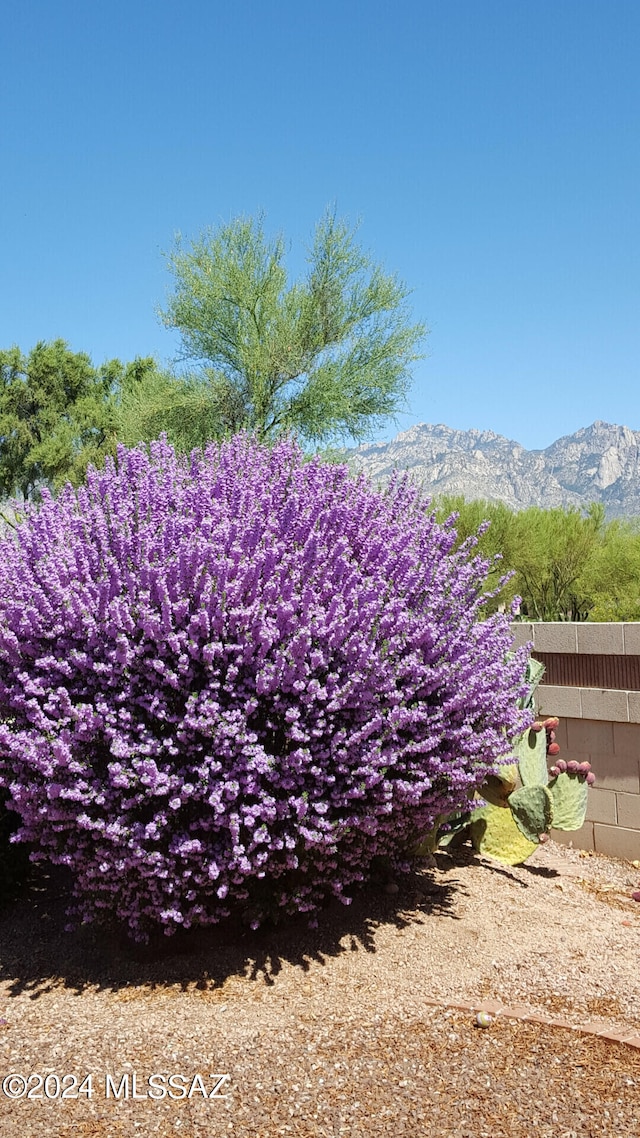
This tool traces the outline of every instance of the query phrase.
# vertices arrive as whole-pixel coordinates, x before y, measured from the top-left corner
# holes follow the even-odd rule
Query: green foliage
[[[489,580],[494,587],[505,572],[514,571],[514,575],[487,607],[489,612],[509,605],[514,596],[521,596],[520,616],[525,620],[640,620],[640,531],[637,523],[616,520],[606,523],[602,504],[592,504],[584,514],[575,508],[544,509],[533,507],[516,512],[501,504],[446,495],[435,502],[437,517],[441,520],[455,512],[459,515],[456,525],[459,543],[476,532],[483,519],[492,523],[479,540],[478,552],[488,559],[500,553],[501,559],[492,570]]]
[[[470,836],[474,849],[483,854],[508,865],[522,864],[536,849],[538,843],[528,839],[517,824],[515,815],[510,809],[497,807],[488,802],[485,807],[480,807],[473,812],[469,826],[458,836],[463,837]]]
[[[600,504],[593,504],[584,516],[577,508],[543,510],[534,506],[514,515],[517,585],[521,586],[525,614],[537,620],[575,620],[586,619],[590,607],[581,578],[587,564],[603,537],[604,525],[604,507]]]
[[[542,679],[545,669],[543,664],[530,656],[525,672],[525,681],[528,686],[528,696],[520,702],[523,708],[533,710],[535,704],[534,703],[535,692]]]
[[[77,483],[89,461],[97,461],[111,440],[113,426],[110,414],[109,399],[115,377],[112,364],[96,371],[87,355],[72,352],[64,341],[57,340],[49,344],[40,341],[26,357],[16,346],[0,354],[0,496],[38,497],[42,485],[57,487],[69,479]]]
[[[361,439],[401,407],[410,383],[410,366],[417,357],[415,347],[426,331],[422,325],[410,323],[406,305],[407,289],[393,276],[388,275],[359,249],[350,230],[329,211],[317,227],[305,279],[289,285],[284,263],[285,244],[282,238],[266,239],[261,218],[241,218],[202,234],[187,247],[178,239],[168,259],[176,288],[161,316],[165,325],[181,332],[183,359],[196,361],[204,369],[198,376],[168,382],[156,392],[158,421],[178,407],[183,420],[184,449],[200,444],[205,422],[208,437],[224,437],[246,428],[263,441],[293,432],[304,442],[323,446],[338,438]]]
[[[115,452],[117,433],[117,395],[123,385],[152,365],[152,361],[138,361],[126,367],[114,359],[99,368],[94,367],[88,355],[71,351],[65,341],[59,339],[50,343],[40,342],[25,356],[17,346],[0,353],[0,496],[38,499],[43,486],[56,490],[68,481],[77,486],[82,481],[89,462],[99,467],[106,454]]]
[[[118,391],[116,426],[118,441],[131,448],[141,442],[149,443],[165,433],[172,446],[181,453],[188,453],[195,447],[203,447],[218,434],[220,410],[216,403],[215,394],[207,383],[207,376],[181,378],[159,368],[151,358],[129,366]]]
[[[586,813],[589,780],[593,780],[588,763],[581,769],[576,762],[570,772],[564,762],[551,769],[552,779],[547,768],[547,753],[559,720],[554,718],[536,723],[514,742],[513,751],[517,763],[503,766],[484,781],[478,796],[485,801],[468,810],[439,820],[433,830],[410,848],[413,856],[426,856],[440,846],[454,848],[469,838],[476,850],[505,864],[514,865],[524,862],[551,828],[562,830],[577,830],[583,825]],[[535,690],[545,669],[538,662],[529,661],[526,676],[529,692],[519,705],[530,708]]]
[[[601,540],[593,551],[582,570],[580,581],[584,593],[589,599],[589,619],[593,621],[640,621],[640,534],[637,523],[614,520],[606,527]]]

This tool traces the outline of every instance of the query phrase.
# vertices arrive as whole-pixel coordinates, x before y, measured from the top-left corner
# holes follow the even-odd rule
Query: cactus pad
[[[544,665],[538,661],[530,657],[527,663],[525,674],[525,681],[529,689],[528,695],[521,703],[522,708],[532,708],[534,704],[534,693],[540,682],[545,669]]]
[[[556,778],[551,781],[548,788],[553,801],[553,828],[571,831],[579,830],[585,821],[588,793],[588,786],[585,778],[564,772],[560,772]]]
[[[551,794],[548,788],[542,785],[525,786],[510,795],[508,801],[517,827],[528,841],[537,845],[539,841],[539,835],[549,830],[552,826],[553,810],[553,802]]]
[[[515,764],[499,768],[496,773],[488,776],[482,787],[482,797],[495,806],[508,807],[508,797],[516,788],[518,784],[518,770]]]
[[[546,755],[547,744],[545,731],[534,732],[531,728],[515,742],[514,753],[518,760],[518,768],[523,787],[545,785],[548,781],[548,775]]]
[[[474,811],[470,829],[472,844],[477,851],[507,865],[515,865],[523,863],[538,846],[526,838],[516,824],[511,811],[489,804]]]

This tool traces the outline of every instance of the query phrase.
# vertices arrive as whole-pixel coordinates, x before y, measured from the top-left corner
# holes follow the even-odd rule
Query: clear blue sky
[[[494,430],[536,448],[599,418],[640,429],[640,3],[636,0],[326,0],[237,0],[223,4],[216,0],[4,0],[1,9],[0,136],[1,196],[0,347],[61,337],[95,359],[152,354],[165,361],[175,355],[178,343],[154,315],[171,282],[162,257],[179,230],[187,237],[238,214],[265,210],[267,227],[290,237],[294,272],[315,223],[330,202],[352,222],[361,219],[361,244],[411,287],[414,314],[430,326],[426,359],[416,366],[410,410],[399,426],[424,421]]]

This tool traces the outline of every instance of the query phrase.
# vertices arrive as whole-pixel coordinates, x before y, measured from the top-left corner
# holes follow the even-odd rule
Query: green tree
[[[605,528],[605,513],[603,504],[593,503],[585,514],[575,507],[546,509],[531,506],[515,515],[515,529],[513,553],[513,564],[517,571],[516,586],[523,599],[522,614],[538,620],[587,620],[592,603],[582,584],[582,577],[590,560],[602,541]]]
[[[640,614],[640,532],[630,524],[618,522],[605,523],[603,504],[594,504],[584,513],[575,508],[547,509],[532,507],[516,512],[502,504],[480,500],[467,501],[461,496],[442,496],[436,503],[437,516],[441,521],[453,513],[457,514],[456,528],[459,543],[475,533],[485,520],[491,523],[479,539],[478,553],[488,558],[501,554],[489,577],[489,582],[494,588],[505,573],[514,570],[514,575],[487,607],[487,613],[508,604],[515,595],[522,597],[521,616],[538,620],[596,620],[637,619]]]
[[[246,428],[265,440],[289,431],[315,446],[338,438],[359,440],[402,407],[409,386],[411,365],[418,357],[415,348],[426,332],[423,325],[410,323],[405,286],[369,259],[356,244],[353,232],[329,211],[317,227],[307,260],[308,270],[303,280],[289,284],[284,263],[286,245],[281,237],[267,240],[261,219],[239,218],[214,230],[207,230],[186,247],[179,238],[168,258],[176,287],[161,317],[166,326],[179,330],[182,338],[182,358],[200,364],[200,375],[165,385],[165,412],[179,406],[198,443],[203,432],[198,409],[207,406],[207,430],[220,436]],[[162,400],[156,403],[156,422],[161,421]]]
[[[181,453],[188,453],[195,447],[202,447],[220,434],[220,410],[216,402],[216,391],[211,389],[206,376],[179,377],[161,369],[151,360],[138,361],[149,366],[135,367],[131,364],[119,388],[117,404],[117,440],[128,446],[136,446],[140,441],[149,442],[165,433],[170,443]]]
[[[64,340],[59,339],[49,343],[40,342],[25,356],[17,346],[0,352],[0,496],[38,499],[44,485],[55,491],[68,481],[77,486],[83,479],[88,463],[100,466],[106,454],[114,452],[118,435],[118,393],[123,387],[148,373],[155,366],[151,360],[140,360],[126,366],[114,359],[96,369],[87,354],[72,351]]]
[[[478,540],[477,553],[488,560],[492,560],[498,556],[487,577],[488,586],[493,590],[498,586],[500,579],[515,569],[515,513],[504,503],[478,499],[466,500],[462,495],[441,495],[435,503],[437,520],[443,522],[453,514],[457,515],[455,526],[458,537],[457,545],[476,534],[485,521],[490,523]],[[514,596],[520,592],[514,576],[501,589],[499,594],[490,600],[485,611],[489,614],[500,608],[509,606]]]
[[[580,576],[579,584],[583,594],[589,598],[589,620],[594,621],[640,621],[640,534],[637,523],[616,519],[608,524],[599,543],[588,560]]]

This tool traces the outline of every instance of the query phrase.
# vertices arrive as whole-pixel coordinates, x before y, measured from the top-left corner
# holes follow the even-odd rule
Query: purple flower
[[[453,521],[440,526],[413,486],[399,479],[382,495],[340,466],[308,461],[291,441],[267,449],[244,435],[183,460],[163,441],[119,453],[100,473],[89,469],[86,487],[47,497],[0,546],[0,778],[21,818],[20,839],[33,843],[35,855],[72,868],[80,920],[114,915],[142,939],[154,928],[213,924],[228,915],[231,903],[269,897],[281,910],[314,912],[327,892],[347,901],[349,887],[364,879],[375,855],[401,861],[407,841],[443,814],[465,808],[470,794],[509,752],[508,742],[531,718],[519,709],[527,650],[512,655],[508,613],[483,619],[489,563],[474,555],[473,540],[456,552]]]

